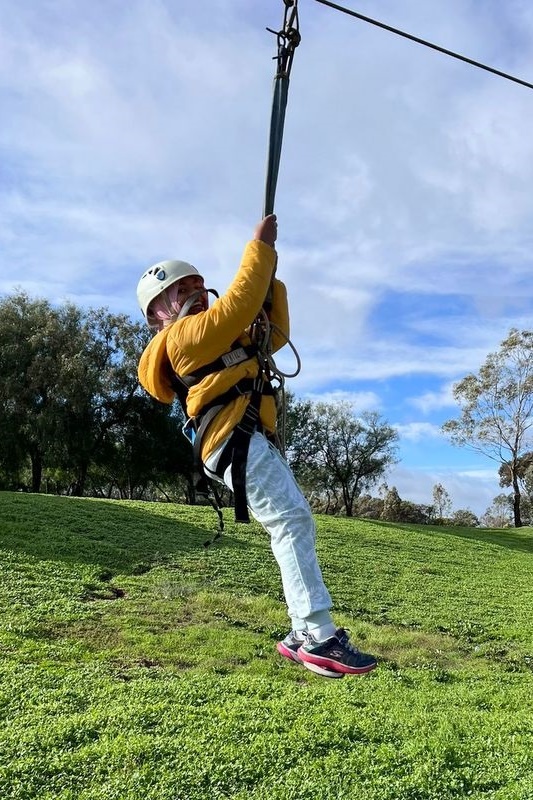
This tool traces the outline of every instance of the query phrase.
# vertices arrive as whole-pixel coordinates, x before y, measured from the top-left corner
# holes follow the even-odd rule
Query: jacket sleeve
[[[272,348],[273,352],[277,351],[285,345],[289,339],[290,333],[290,328],[288,306],[287,293],[285,285],[280,281],[275,279],[272,284],[272,308],[270,314],[270,321],[275,326],[272,337]]]
[[[269,286],[276,261],[276,251],[260,240],[253,240],[246,245],[238,272],[226,292],[205,312],[182,319],[170,327],[167,342],[167,351],[174,370],[179,374],[186,375],[203,365],[211,362],[230,349],[232,344],[253,321],[261,308]]]
[[[158,333],[147,346],[141,357],[138,367],[138,376],[140,384],[155,398],[161,402],[169,404],[173,402],[175,395],[168,378],[168,371],[170,367],[166,351],[166,336],[168,331],[164,330]]]

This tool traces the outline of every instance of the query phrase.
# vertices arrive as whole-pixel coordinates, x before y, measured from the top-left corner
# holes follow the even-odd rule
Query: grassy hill
[[[265,533],[256,525],[236,526],[229,511],[225,536],[206,551],[202,543],[211,536],[217,517],[207,508],[0,493],[0,795],[3,800],[339,800],[362,797],[366,800],[533,800],[533,536],[531,530],[492,531],[405,526],[318,516],[318,554],[336,606],[335,621],[349,628],[355,642],[379,656],[380,667],[368,676],[329,681],[279,657],[274,643],[288,631],[280,580]]]

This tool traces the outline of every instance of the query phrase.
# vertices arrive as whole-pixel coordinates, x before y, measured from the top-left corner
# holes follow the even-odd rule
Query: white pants
[[[301,491],[288,465],[274,446],[261,434],[256,432],[251,436],[246,473],[246,489],[248,506],[252,515],[270,535],[272,551],[280,569],[283,588],[289,614],[295,628],[306,627],[298,623],[314,614],[318,620],[321,615],[315,612],[325,612],[324,619],[330,619],[328,611],[332,604],[329,593],[324,584],[315,549],[315,523],[308,503]],[[223,448],[223,444],[206,459],[205,466],[209,473],[213,474]],[[225,472],[223,482],[232,490],[230,465]]]

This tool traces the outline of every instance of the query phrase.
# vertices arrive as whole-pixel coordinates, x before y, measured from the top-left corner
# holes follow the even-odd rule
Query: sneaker
[[[282,641],[277,643],[276,647],[280,655],[297,663],[303,664],[303,662],[299,655],[299,651],[305,642],[305,638],[300,637],[295,631],[291,631]],[[334,670],[316,665],[311,670],[324,677],[335,678],[343,678],[343,673],[338,670]]]
[[[297,650],[296,655],[307,669],[316,672],[326,669],[337,672],[341,676],[345,674],[362,674],[372,671],[378,664],[374,656],[360,652],[357,648],[350,644],[347,631],[341,628],[336,631],[335,635],[322,642],[317,642],[311,634],[307,634],[306,640]]]
[[[302,662],[298,655],[298,649],[301,647],[305,640],[303,636],[299,637],[295,631],[291,631],[285,638],[285,639],[277,643],[276,647],[278,651],[282,656],[301,664]]]

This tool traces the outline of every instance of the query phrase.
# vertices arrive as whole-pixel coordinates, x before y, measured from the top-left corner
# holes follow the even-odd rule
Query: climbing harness
[[[220,536],[224,528],[220,499],[217,494],[214,482],[204,469],[201,458],[202,440],[209,426],[221,410],[238,397],[248,395],[250,399],[243,417],[233,430],[221,454],[215,475],[222,480],[227,467],[231,466],[236,522],[250,522],[246,498],[246,465],[250,438],[256,430],[262,431],[259,417],[261,400],[264,395],[275,395],[275,390],[266,374],[261,368],[261,358],[256,344],[244,345],[237,340],[228,352],[186,376],[181,376],[173,372],[169,374],[170,383],[177,395],[186,418],[183,432],[193,446],[193,463],[195,491],[205,497],[217,512],[219,520],[219,531],[212,541]],[[200,382],[205,377],[257,357],[260,367],[256,379],[244,378],[228,390],[205,405],[194,418],[187,418],[186,402],[189,389]]]
[[[297,360],[297,371],[291,375],[287,375],[277,368],[271,354],[262,349],[263,342],[258,343],[253,341],[248,346],[236,340],[230,350],[208,364],[185,376],[170,372],[169,381],[179,400],[186,418],[183,432],[193,446],[194,480],[196,491],[209,497],[210,479],[202,466],[201,451],[204,434],[219,412],[239,396],[249,396],[250,399],[243,417],[233,430],[221,454],[216,471],[217,478],[223,479],[226,468],[231,464],[233,489],[235,501],[235,517],[237,522],[249,522],[246,495],[245,469],[250,438],[256,430],[263,431],[260,421],[260,404],[263,396],[274,396],[278,412],[284,407],[284,377],[291,377],[299,372],[300,364],[299,356],[292,343],[288,340]],[[189,389],[208,376],[254,358],[258,361],[258,374],[256,378],[244,378],[226,391],[206,404],[194,418],[187,418],[187,398]],[[277,435],[268,436],[280,451],[284,453],[284,432],[285,422],[283,414]],[[273,330],[279,330],[268,321],[265,326],[269,343]],[[219,512],[219,520],[223,529],[222,517]]]
[[[222,478],[226,468],[231,462],[235,502],[235,521],[249,522],[246,501],[244,473],[240,466],[243,462],[245,467],[249,439],[258,426],[260,401],[263,394],[269,393],[270,386],[263,386],[264,380],[260,374],[255,380],[243,379],[224,393],[205,405],[194,418],[187,418],[187,398],[189,389],[207,376],[255,357],[257,353],[257,347],[253,345],[244,345],[236,341],[229,352],[184,377],[173,372],[169,374],[170,383],[177,395],[186,419],[183,429],[184,434],[193,447],[193,479],[195,491],[205,497],[216,510],[219,520],[219,536],[224,528],[220,499],[217,494],[214,483],[204,469],[201,458],[201,452],[203,437],[212,421],[226,405],[240,396],[250,395],[250,402],[242,419],[233,431],[222,453],[216,473],[217,477]]]

